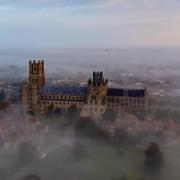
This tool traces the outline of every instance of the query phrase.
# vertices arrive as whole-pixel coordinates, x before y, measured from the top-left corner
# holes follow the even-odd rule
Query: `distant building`
[[[29,61],[29,79],[27,84],[23,86],[22,91],[22,99],[23,107],[29,111],[36,113],[39,112],[46,112],[49,108],[57,109],[65,111],[74,106],[76,109],[81,111],[81,115],[85,117],[91,116],[100,117],[106,110],[117,111],[124,111],[128,113],[132,113],[145,112],[146,107],[147,103],[147,89],[124,89],[108,88],[108,80],[103,78],[103,72],[93,72],[93,78],[89,79],[87,86],[46,86],[45,79],[44,61]]]

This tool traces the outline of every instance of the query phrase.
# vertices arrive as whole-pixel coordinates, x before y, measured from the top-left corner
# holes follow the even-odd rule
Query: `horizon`
[[[159,48],[151,47],[152,48],[146,47],[140,47],[138,48],[133,47],[129,48],[119,48],[114,49],[106,48],[57,48],[41,48],[37,49],[33,48],[0,48],[0,59],[1,67],[4,66],[14,65],[23,66],[27,66],[29,60],[45,60],[45,61],[52,71],[55,68],[60,67],[66,69],[70,67],[70,64],[77,68],[87,67],[88,65],[92,66],[93,64],[104,68],[108,67],[115,68],[120,68],[125,66],[129,64],[138,65],[152,66],[156,67],[158,65],[169,65],[173,66],[172,62],[177,64],[176,65],[180,64],[179,58],[180,54],[179,48],[167,48],[163,47]],[[57,64],[54,66],[52,65]]]

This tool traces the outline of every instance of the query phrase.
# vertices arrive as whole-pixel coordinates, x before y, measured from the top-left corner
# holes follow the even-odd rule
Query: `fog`
[[[167,180],[171,179],[175,180],[179,180],[180,174],[179,169],[180,163],[180,131],[180,114],[179,110],[180,100],[178,91],[180,88],[180,52],[178,49],[148,48],[124,48],[120,49],[38,49],[34,50],[22,49],[0,49],[0,56],[1,70],[8,69],[8,65],[15,65],[24,72],[23,77],[19,78],[18,73],[14,73],[14,70],[10,71],[8,75],[1,71],[1,81],[7,78],[21,82],[27,79],[29,59],[45,59],[46,76],[48,81],[53,80],[66,79],[68,83],[73,81],[84,82],[89,78],[94,70],[103,70],[111,85],[114,86],[135,86],[137,82],[147,86],[150,94],[146,120],[142,121],[138,116],[132,116],[119,114],[115,119],[109,119],[110,122],[116,121],[119,126],[119,134],[115,137],[108,136],[106,132],[98,127],[90,120],[81,119],[78,114],[49,114],[33,116],[32,115],[22,111],[21,107],[17,104],[5,111],[0,111],[0,175],[0,179],[7,180],[20,180],[29,175],[37,175],[43,180],[59,180],[63,179],[72,180],[78,180],[85,179],[94,180],[98,179],[107,180]],[[145,170],[145,163],[147,159],[145,152],[150,142],[157,142],[159,147],[159,151],[163,154],[162,163],[156,162],[157,168],[157,173],[150,173]]]
[[[180,63],[179,59],[180,53],[179,48],[130,48],[110,49],[105,49],[0,49],[0,58],[1,66],[5,66],[14,64],[15,65],[27,66],[27,60],[32,59],[43,59],[47,61],[47,65],[48,69],[54,70],[56,68],[69,68],[70,65],[79,68],[83,69],[87,66],[91,66],[95,65],[99,68],[107,68],[109,64],[113,68],[121,67],[125,66],[129,64],[133,64],[134,66],[143,64],[148,66],[165,65],[179,65]]]
[[[20,180],[29,175],[38,175],[43,180],[50,180],[71,179],[76,180],[87,179],[121,180],[125,179],[132,180],[147,179],[168,180],[171,178],[174,180],[179,179],[180,174],[178,169],[180,157],[179,154],[179,146],[170,145],[174,137],[168,136],[162,133],[155,133],[154,129],[143,130],[131,133],[131,131],[126,131],[135,124],[137,125],[137,119],[134,119],[135,123],[131,122],[129,126],[126,125],[131,121],[129,116],[117,117],[117,120],[121,122],[121,133],[116,137],[110,137],[104,134],[100,129],[93,125],[93,121],[85,119],[79,119],[78,114],[49,114],[37,116],[35,117],[25,113],[22,113],[21,108],[17,108],[17,109],[1,115],[6,124],[8,120],[8,132],[0,135],[3,142],[0,151],[1,156],[0,171],[0,175],[3,180]],[[153,141],[158,143],[163,156],[163,162],[156,174],[148,174],[144,169],[145,156],[144,152],[149,142]],[[141,122],[145,124],[147,122]]]

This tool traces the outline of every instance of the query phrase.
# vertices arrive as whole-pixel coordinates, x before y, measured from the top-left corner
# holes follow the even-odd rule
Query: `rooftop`
[[[109,88],[108,91],[107,95],[110,96],[122,96],[137,97],[144,97],[145,95],[145,89],[123,89],[113,88]]]
[[[43,94],[46,95],[63,95],[80,96],[86,96],[87,94],[87,87],[81,86],[45,86],[42,91]],[[138,97],[144,97],[145,95],[145,89],[126,89],[112,88],[108,88],[107,96],[121,96]]]
[[[55,86],[57,87],[53,86],[51,87],[45,86],[42,91],[43,94],[48,95],[46,94],[53,95],[65,95],[80,96],[86,96],[87,92],[87,87],[83,87],[79,86],[75,87],[76,86],[71,87],[73,86]]]

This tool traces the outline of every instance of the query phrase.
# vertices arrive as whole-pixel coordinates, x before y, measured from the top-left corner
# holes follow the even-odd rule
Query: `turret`
[[[105,105],[107,94],[108,84],[108,80],[103,78],[103,72],[101,71],[96,71],[98,72],[93,72],[93,76],[91,80],[90,78],[88,81],[88,90],[87,101],[87,105],[91,115],[94,114],[96,116],[102,115],[104,113],[105,109]]]
[[[90,79],[88,82],[90,82],[90,81],[91,80],[91,81],[92,83],[93,81],[93,86],[107,85],[106,84],[108,83],[107,79],[104,79],[103,76],[103,72],[101,71],[102,72],[96,71],[98,72],[93,72],[93,78],[94,79]]]

